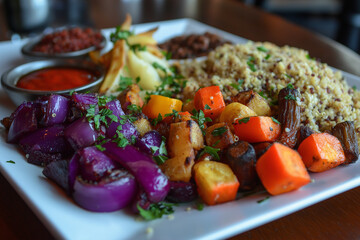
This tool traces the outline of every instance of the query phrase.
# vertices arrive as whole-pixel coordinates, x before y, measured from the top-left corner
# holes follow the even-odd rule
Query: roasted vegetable
[[[196,109],[197,110],[201,110],[204,112],[205,116],[210,118],[214,120],[214,119],[218,117],[224,109],[225,108],[225,104],[224,99],[219,86],[210,86],[208,87],[200,88],[195,94],[194,101],[194,105]]]
[[[255,167],[256,161],[256,154],[254,149],[252,145],[247,142],[243,141],[239,141],[233,144],[232,144],[226,149],[225,158],[225,163],[229,165],[240,183],[239,189],[244,190],[250,190],[254,188],[258,183],[258,179]]]
[[[301,118],[300,113],[300,106],[297,102],[300,97],[299,92],[295,89],[290,87],[286,87],[280,90],[278,97],[279,107],[279,114],[278,119],[281,124],[281,133],[277,141],[291,148],[295,147],[298,139],[297,134],[300,127],[300,122]]]
[[[225,122],[221,122],[211,126],[206,129],[205,139],[208,146],[210,146],[218,148],[221,150],[234,143],[235,142],[234,137],[227,123]]]
[[[271,142],[275,141],[278,137],[280,133],[280,126],[273,118],[265,116],[253,116],[255,117],[250,117],[238,119],[236,121],[233,125],[235,134],[238,136],[239,140],[247,141],[251,143],[264,142]]]
[[[321,172],[335,167],[345,162],[345,155],[343,149],[339,140],[334,136],[327,133],[316,133],[311,135],[303,141],[300,145],[298,149],[299,154],[300,154],[305,165],[309,170],[313,172]]]
[[[144,103],[139,94],[140,90],[140,89],[137,84],[132,84],[129,86],[118,95],[117,99],[119,100],[124,111],[126,111],[128,106],[133,104],[137,106],[142,107]]]
[[[261,181],[266,190],[272,195],[276,195],[287,192],[292,191],[301,187],[309,183],[310,181],[310,177],[299,154],[294,150],[286,146],[279,143],[274,143],[258,160],[256,164],[256,170]]]
[[[135,121],[134,120],[133,124],[139,133],[141,137],[142,136],[153,129],[152,128],[150,121],[144,116],[139,118]]]
[[[142,110],[145,115],[151,119],[156,119],[159,115],[160,114],[164,119],[166,114],[170,114],[173,113],[173,110],[178,111],[176,112],[181,111],[182,107],[182,101],[174,98],[171,98],[159,95],[152,95],[151,94],[150,99],[146,105],[144,106]]]
[[[356,162],[358,160],[359,154],[358,143],[356,134],[354,126],[354,123],[351,121],[347,121],[345,122],[339,123],[332,128],[332,134],[339,139],[340,142],[343,148],[346,160],[345,160],[344,164],[348,164]]]
[[[252,145],[254,148],[256,155],[256,159],[260,158],[268,149],[272,144],[272,142],[262,142],[258,143],[253,143]]]
[[[300,126],[299,130],[297,136],[298,134],[298,137],[297,144],[295,148],[297,149],[298,147],[301,143],[301,142],[311,135],[312,134],[316,132],[314,131],[308,126],[302,126],[304,125]]]
[[[233,124],[236,119],[254,116],[258,116],[257,115],[253,110],[246,106],[242,104],[237,102],[234,102],[227,105],[226,106],[224,110],[221,114],[219,120],[221,122],[226,122],[232,131],[234,131],[234,129]]]
[[[170,189],[166,199],[169,201],[177,203],[182,203],[189,202],[195,200],[198,196],[196,186],[193,182],[178,182],[180,181],[175,182],[171,181],[170,184]]]
[[[249,91],[243,91],[232,97],[231,98],[232,102],[237,102],[247,106],[248,107],[254,111],[257,115],[262,116],[270,116],[271,114],[271,110],[268,104],[264,98],[262,97],[256,92],[252,90],[247,90]]]
[[[186,182],[190,181],[192,174],[192,168],[194,164],[195,156],[194,148],[196,150],[203,148],[204,144],[203,136],[201,131],[197,123],[193,119],[185,122],[171,123],[170,128],[168,142],[168,153],[171,158],[165,161],[165,163],[160,166],[163,172],[168,176],[171,181],[181,181]]]
[[[218,162],[214,161],[202,161],[197,163],[194,167],[194,176],[197,186],[198,192],[200,196],[205,203],[209,205],[214,205],[216,204],[234,200],[236,196],[239,187],[239,183],[236,177],[229,166],[223,163]]]

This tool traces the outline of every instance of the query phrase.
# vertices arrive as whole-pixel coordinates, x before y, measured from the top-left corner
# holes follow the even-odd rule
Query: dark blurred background
[[[159,11],[166,11],[166,0],[158,0],[154,1],[146,0],[0,0],[0,40],[15,40],[22,37],[46,31],[51,27],[73,24],[105,28],[115,27],[114,23],[120,24],[123,19],[116,19],[117,15],[122,16],[128,12],[131,14],[135,23],[158,20],[166,20],[162,19],[147,18],[146,12],[149,4],[157,4],[156,8],[150,8]],[[291,22],[335,40],[360,53],[360,0],[245,0],[218,0],[221,1],[239,1],[246,5],[259,8],[284,18]],[[180,0],[186,2],[185,8],[177,9],[176,14],[172,10],[172,15],[166,16],[165,19],[188,17],[197,19],[202,10],[196,9],[196,0]],[[108,11],[110,19],[98,16],[97,11]]]

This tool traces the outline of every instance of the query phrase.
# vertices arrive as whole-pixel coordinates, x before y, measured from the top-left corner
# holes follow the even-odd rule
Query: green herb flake
[[[294,89],[294,87],[290,82],[287,86],[287,88],[292,89]]]
[[[199,157],[200,157],[206,153],[211,155],[212,156],[217,160],[220,160],[220,158],[218,154],[218,152],[221,150],[218,148],[214,148],[209,146],[205,146],[202,151],[199,155]]]
[[[242,118],[238,120],[238,122],[239,124],[246,123],[250,120],[250,117],[244,117],[246,118]]]
[[[156,62],[155,61],[152,65],[155,69],[159,69],[165,73],[167,73],[166,67],[165,69],[163,66]]]
[[[276,118],[272,117],[271,116],[272,121],[278,124],[281,124]]]
[[[352,88],[355,92],[357,90],[357,86],[355,84],[353,87],[352,85]]]
[[[267,53],[269,50],[263,46],[259,46],[261,47],[257,47],[257,51],[258,49],[259,51]]]
[[[12,160],[9,160],[5,162],[9,163],[14,164],[16,163]]]
[[[211,110],[211,108],[207,103],[204,108],[204,110]]]
[[[247,64],[252,72],[258,71],[257,70],[255,66],[255,58],[252,56],[251,55],[248,59]]]
[[[266,96],[264,91],[259,91],[258,94],[265,99],[268,99],[268,97]]]
[[[133,84],[133,79],[130,77],[126,77],[121,75],[120,77],[119,86],[117,90],[117,91],[121,91],[120,92],[124,90],[129,86]]]
[[[268,196],[263,199],[257,201],[258,204],[260,204],[270,199],[270,196]]]
[[[285,76],[290,79],[292,78],[291,75],[287,74],[286,72],[285,75]]]
[[[198,211],[202,211],[203,210],[205,205],[204,204],[204,203],[199,202],[196,204],[196,208]]]
[[[153,154],[158,151],[158,156],[155,156],[153,157],[157,164],[160,165],[164,163],[168,159],[167,154],[166,143],[166,139],[163,135],[162,137],[162,141],[159,148],[155,146],[151,147],[151,151]]]
[[[295,100],[296,101],[297,100],[295,96],[291,94],[287,94],[289,95],[285,96],[285,99],[288,100]]]
[[[128,37],[134,35],[134,33],[127,30],[123,30],[122,31],[121,26],[120,26],[116,27],[116,28],[115,32],[111,33],[110,36],[110,40],[114,43],[119,40],[125,40],[127,42]]]
[[[176,204],[161,202],[157,203],[150,204],[150,206],[148,210],[143,209],[138,203],[137,206],[138,211],[139,209],[139,214],[146,220],[150,221],[155,219],[162,218],[163,215],[169,215],[173,213],[174,213],[173,205],[174,207],[175,205]]]
[[[204,112],[202,110],[196,111],[195,108],[192,112],[193,115],[190,117],[193,119],[198,123],[201,130],[203,134],[204,136],[205,134],[205,123],[208,122],[212,122],[211,118],[205,116]]]
[[[271,56],[272,55],[268,54],[265,56],[265,60],[268,60]]]
[[[179,112],[173,109],[172,108],[172,113],[165,114],[164,116],[167,117],[173,117],[175,119],[179,117]]]
[[[234,83],[232,83],[229,85],[239,91],[240,90],[242,85],[243,85],[244,81],[245,80],[240,79],[238,80]]]
[[[229,130],[224,126],[225,127],[220,127],[213,130],[211,133],[213,136],[221,136],[226,132]]]
[[[127,106],[127,111],[128,109],[130,113],[135,114],[140,114],[142,111],[141,107],[135,104],[132,104]]]
[[[172,57],[172,53],[170,52],[165,51],[161,51],[161,52],[166,59],[166,60],[170,60]]]
[[[160,122],[163,120],[162,115],[159,113],[157,118],[153,119],[151,122],[152,125],[155,126]]]

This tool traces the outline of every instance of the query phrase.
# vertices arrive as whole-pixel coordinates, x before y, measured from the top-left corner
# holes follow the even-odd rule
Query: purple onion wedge
[[[78,176],[80,165],[79,161],[80,157],[80,155],[76,152],[72,157],[69,162],[68,169],[69,174],[68,175],[68,183],[70,192],[74,191],[73,190],[74,184],[77,176]]]
[[[88,122],[86,118],[84,117],[77,120],[72,123],[66,128],[64,133],[66,138],[75,150],[92,145],[93,144],[94,144],[98,136],[98,134],[94,128],[93,124]]]
[[[29,102],[25,102],[19,106],[11,116],[12,120],[8,133],[7,140],[10,143],[17,143],[17,141],[27,133],[31,132],[37,129],[37,125],[38,123],[36,113],[37,113],[37,109],[35,103]]]
[[[82,111],[86,111],[90,106],[91,105],[98,105],[98,99],[96,95],[95,94],[81,93],[73,93],[71,97],[72,102],[74,103],[76,107]]]
[[[64,136],[64,125],[54,125],[54,126],[38,129],[30,133],[23,137],[19,140],[19,144],[26,154],[34,150],[40,151],[44,153],[60,153],[65,155],[69,155],[73,152],[69,151],[71,148]]]
[[[74,184],[73,197],[76,203],[77,203],[82,207],[88,210],[98,212],[110,212],[114,211],[119,210],[129,205],[129,204],[135,196],[137,191],[137,185],[134,177],[129,173],[125,170],[114,170],[111,175],[103,179],[95,184],[91,184],[77,177]]]
[[[157,131],[153,130],[144,134],[143,137],[142,137],[136,141],[135,146],[137,146],[139,149],[140,150],[150,155],[157,156],[159,155],[159,149],[158,149],[154,152],[153,153],[152,148],[158,148],[161,146],[162,138],[161,134]]]
[[[53,181],[67,192],[69,192],[68,175],[68,161],[66,160],[61,160],[57,161],[54,161],[50,163],[45,166],[42,172],[45,176]]]
[[[154,202],[159,202],[165,199],[169,190],[169,183],[168,179],[161,171],[157,165],[150,156],[140,151],[135,147],[131,145],[128,145],[124,148],[118,147],[116,143],[112,142],[107,142],[103,146],[106,150],[103,152],[115,161],[119,162],[122,166],[129,170],[135,177],[138,182],[142,187],[146,193],[149,201]]]
[[[194,200],[198,197],[197,188],[195,184],[191,182],[171,181],[170,182],[170,190],[168,194],[166,199],[171,202],[178,203],[182,203],[189,202]]]
[[[45,126],[51,126],[55,124],[59,124],[64,123],[67,118],[69,111],[70,106],[70,102],[69,99],[63,96],[59,95],[50,95],[48,98],[48,103],[47,103],[44,115],[42,124]]]
[[[82,178],[82,179],[90,181],[99,181],[103,177],[109,174],[112,170],[116,168],[115,163],[106,155],[95,147],[88,147],[78,151],[79,155],[80,155],[79,162],[80,165],[79,172]]]

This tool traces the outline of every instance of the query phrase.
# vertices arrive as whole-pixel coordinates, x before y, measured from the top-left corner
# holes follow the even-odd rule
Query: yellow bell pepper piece
[[[171,98],[159,95],[152,95],[151,94],[150,99],[146,105],[142,108],[143,113],[151,119],[153,119],[157,118],[160,113],[163,119],[164,118],[166,113],[167,114],[171,113],[174,111],[172,110],[181,111],[182,107],[182,101],[178,99]]]

